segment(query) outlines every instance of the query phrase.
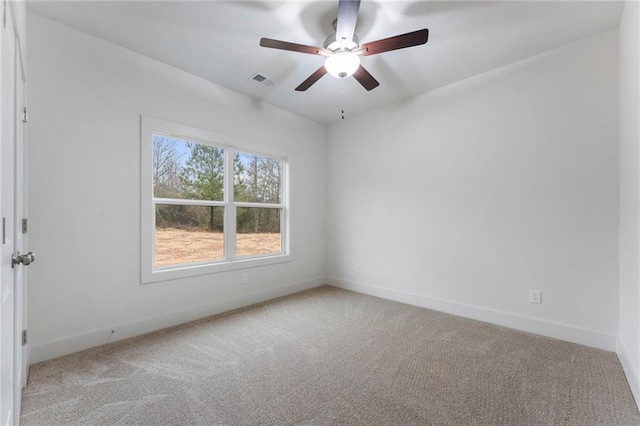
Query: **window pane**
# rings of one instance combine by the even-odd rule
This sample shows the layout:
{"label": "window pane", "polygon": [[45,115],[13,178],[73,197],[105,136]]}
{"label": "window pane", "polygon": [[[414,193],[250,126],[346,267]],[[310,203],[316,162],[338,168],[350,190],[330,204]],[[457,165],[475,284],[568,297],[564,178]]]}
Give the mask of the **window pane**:
{"label": "window pane", "polygon": [[153,179],[154,197],[159,198],[190,199],[223,201],[224,165],[224,152],[223,148],[197,143],[163,135],[153,134]]}
{"label": "window pane", "polygon": [[236,202],[253,202],[277,204],[281,203],[281,160],[261,156],[242,152],[234,152],[234,197]]}
{"label": "window pane", "polygon": [[237,256],[248,256],[278,253],[282,252],[282,245],[280,225],[281,209],[277,208],[267,208],[239,207],[237,210],[236,224],[237,228],[236,241],[236,252]]}
{"label": "window pane", "polygon": [[223,235],[224,207],[176,205],[157,204],[156,209],[155,250],[155,266],[161,266],[174,265],[223,259]]}

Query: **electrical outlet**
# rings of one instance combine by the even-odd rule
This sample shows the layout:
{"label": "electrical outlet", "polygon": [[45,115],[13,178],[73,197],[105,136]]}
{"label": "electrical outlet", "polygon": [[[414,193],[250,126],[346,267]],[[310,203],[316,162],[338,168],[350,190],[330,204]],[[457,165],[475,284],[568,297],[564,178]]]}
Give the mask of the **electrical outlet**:
{"label": "electrical outlet", "polygon": [[535,290],[531,289],[529,293],[529,303],[537,304],[541,304],[541,291],[539,290]]}
{"label": "electrical outlet", "polygon": [[248,281],[248,274],[246,273],[242,273],[241,278],[241,282],[242,284],[246,284]]}
{"label": "electrical outlet", "polygon": [[356,273],[360,273],[360,264],[356,263],[358,264],[355,264],[355,268],[354,268]]}

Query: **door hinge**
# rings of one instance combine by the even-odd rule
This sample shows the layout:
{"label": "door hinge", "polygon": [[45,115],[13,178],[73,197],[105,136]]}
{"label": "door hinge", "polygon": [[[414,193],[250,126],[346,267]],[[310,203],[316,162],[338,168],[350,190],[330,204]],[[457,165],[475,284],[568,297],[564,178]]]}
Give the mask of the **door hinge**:
{"label": "door hinge", "polygon": [[7,11],[7,1],[5,0],[3,2],[3,28],[6,28],[6,23],[7,19],[6,15]]}
{"label": "door hinge", "polygon": [[22,233],[25,234],[28,232],[28,220],[25,218],[23,218],[22,221]]}
{"label": "door hinge", "polygon": [[23,330],[22,333],[22,345],[26,345],[27,343],[27,330]]}
{"label": "door hinge", "polygon": [[6,218],[3,217],[2,220],[2,244],[5,244],[6,242]]}
{"label": "door hinge", "polygon": [[28,122],[28,112],[27,107],[23,107],[22,123],[23,122],[25,123]]}

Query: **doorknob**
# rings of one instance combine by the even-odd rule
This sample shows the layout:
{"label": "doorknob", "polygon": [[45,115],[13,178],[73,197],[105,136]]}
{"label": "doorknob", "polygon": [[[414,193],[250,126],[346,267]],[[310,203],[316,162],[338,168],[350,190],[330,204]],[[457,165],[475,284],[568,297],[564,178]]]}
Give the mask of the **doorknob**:
{"label": "doorknob", "polygon": [[29,252],[25,254],[21,255],[19,251],[18,250],[17,254],[12,255],[12,268],[16,265],[21,264],[21,263],[26,266],[30,265],[34,260],[35,262],[35,255],[33,252]]}

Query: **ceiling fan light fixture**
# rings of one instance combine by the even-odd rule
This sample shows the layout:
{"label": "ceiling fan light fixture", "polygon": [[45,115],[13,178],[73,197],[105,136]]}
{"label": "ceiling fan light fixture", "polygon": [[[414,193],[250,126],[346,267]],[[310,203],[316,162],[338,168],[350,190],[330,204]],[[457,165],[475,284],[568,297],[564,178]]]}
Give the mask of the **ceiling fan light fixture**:
{"label": "ceiling fan light fixture", "polygon": [[340,51],[328,56],[324,65],[329,74],[337,78],[345,78],[353,75],[360,65],[360,57],[357,55],[349,51]]}
{"label": "ceiling fan light fixture", "polygon": [[315,55],[326,56],[324,64],[299,85],[294,90],[302,93],[308,89],[327,73],[337,78],[342,79],[352,76],[365,89],[369,91],[378,87],[380,83],[360,64],[360,56],[368,56],[425,44],[428,39],[429,30],[425,28],[420,30],[394,36],[360,45],[360,41],[355,33],[359,10],[361,0],[338,0],[338,16],[333,24],[335,32],[326,39],[323,45],[324,49],[300,44],[267,38],[260,38],[260,46],[277,49]]}

